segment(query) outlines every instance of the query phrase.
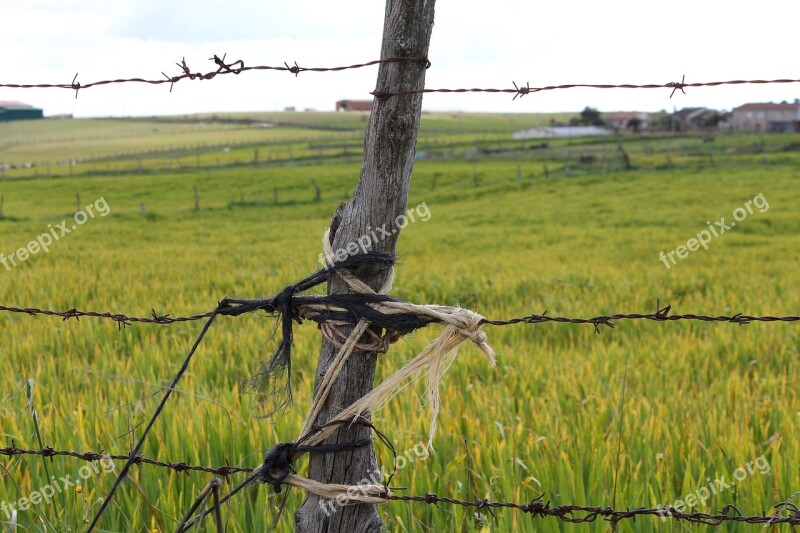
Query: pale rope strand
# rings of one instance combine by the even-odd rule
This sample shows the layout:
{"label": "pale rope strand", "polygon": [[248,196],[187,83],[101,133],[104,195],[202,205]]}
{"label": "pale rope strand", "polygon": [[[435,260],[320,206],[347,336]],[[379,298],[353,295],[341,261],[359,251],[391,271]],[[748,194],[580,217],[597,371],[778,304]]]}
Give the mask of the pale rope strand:
{"label": "pale rope strand", "polygon": [[[439,383],[452,362],[460,346],[465,340],[470,339],[481,349],[491,366],[495,365],[494,352],[488,344],[486,335],[480,328],[483,320],[482,316],[465,309],[434,305],[421,306],[404,302],[386,302],[372,306],[378,310],[384,309],[399,313],[412,313],[428,316],[437,321],[448,325],[437,340],[426,348],[420,355],[391,376],[382,384],[339,414],[335,421],[345,421],[349,415],[354,418],[380,407],[416,378],[420,377],[423,370],[429,366],[429,374],[427,396],[431,411],[431,421],[428,446],[432,448],[432,443],[436,427],[436,420],[440,406],[439,393]],[[338,273],[355,292],[376,294],[371,288],[346,270]],[[326,266],[334,264],[334,252],[330,241],[329,228],[324,234],[322,242]],[[317,444],[321,442],[336,430],[336,425],[332,425],[312,437],[313,444]],[[382,294],[388,294],[387,285],[394,279],[393,274],[381,290]],[[344,350],[340,350],[337,358],[350,356]],[[317,400],[322,396],[318,393]]]}
{"label": "pale rope strand", "polygon": [[[452,362],[460,346],[468,338],[461,331],[468,328],[448,325],[440,336],[416,357],[359,400],[341,412],[332,422],[344,422],[354,419],[368,411],[373,412],[383,405],[406,386],[421,376],[424,371],[428,368],[428,378],[427,397],[431,412],[431,421],[428,446],[432,448],[432,442],[436,427],[436,420],[440,406],[439,393],[439,383]],[[324,428],[307,441],[309,445],[319,444],[334,432],[337,426],[333,424]],[[474,327],[480,327],[481,315],[462,309],[462,319],[471,321]],[[492,367],[495,363],[491,349],[487,344],[488,351],[483,353]],[[485,345],[485,339],[481,339],[481,344]]]}
{"label": "pale rope strand", "polygon": [[369,323],[365,320],[361,320],[356,326],[346,341],[339,350],[335,358],[329,367],[320,384],[317,395],[315,397],[300,434],[301,438],[306,435],[312,430],[321,409],[329,393],[336,378],[339,374],[349,356],[353,351],[358,340],[365,331],[369,327]]}
{"label": "pale rope strand", "polygon": [[356,485],[326,484],[300,476],[291,473],[284,481],[286,483],[327,499],[336,499],[343,494],[350,503],[385,504],[388,500],[376,495],[391,494],[386,486],[373,484]]}
{"label": "pale rope strand", "polygon": [[[324,375],[319,387],[300,435],[301,440],[310,432],[328,396],[333,384],[344,366],[345,362],[353,351],[357,342],[369,326],[367,320],[360,320],[344,344],[340,349]],[[370,294],[376,294],[370,287],[356,278],[346,271],[338,271],[339,276],[355,291]],[[330,240],[330,230],[328,227],[323,236],[324,266],[333,265],[335,256]],[[380,294],[388,294],[393,286],[394,274],[392,269],[388,278],[379,291]]]}
{"label": "pale rope strand", "polygon": [[[457,307],[434,305],[421,305],[397,301],[385,301],[370,304],[375,310],[388,315],[397,314],[411,314],[429,317],[432,322],[441,323],[455,327],[462,335],[475,343],[489,360],[493,360],[494,352],[488,344],[486,335],[480,328],[483,317],[471,311]],[[308,303],[300,308],[300,316],[312,316],[321,311],[346,311],[345,309],[327,304]],[[476,316],[478,320],[473,320]]]}

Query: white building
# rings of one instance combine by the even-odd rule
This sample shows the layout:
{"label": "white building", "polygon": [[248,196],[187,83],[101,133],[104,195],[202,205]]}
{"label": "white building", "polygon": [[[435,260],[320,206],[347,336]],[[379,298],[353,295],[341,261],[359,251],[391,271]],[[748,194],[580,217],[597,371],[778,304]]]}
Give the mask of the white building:
{"label": "white building", "polygon": [[552,127],[541,127],[518,131],[513,134],[513,139],[518,140],[544,138],[589,136],[604,135],[609,135],[613,132],[605,128],[594,126],[554,126]]}
{"label": "white building", "polygon": [[749,103],[734,109],[730,123],[732,129],[737,130],[764,132],[781,132],[785,133],[800,132],[800,101],[795,99],[795,103]]}

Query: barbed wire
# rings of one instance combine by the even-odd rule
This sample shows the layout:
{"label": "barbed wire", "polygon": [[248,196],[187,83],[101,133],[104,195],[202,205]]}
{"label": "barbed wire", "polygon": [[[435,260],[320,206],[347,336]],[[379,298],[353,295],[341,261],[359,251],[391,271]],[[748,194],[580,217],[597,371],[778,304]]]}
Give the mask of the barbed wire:
{"label": "barbed wire", "polygon": [[152,308],[150,317],[143,317],[129,316],[119,313],[88,311],[81,311],[74,308],[66,311],[57,311],[28,307],[22,308],[18,307],[0,306],[0,312],[23,314],[33,316],[37,315],[54,316],[60,317],[66,320],[74,318],[78,320],[82,317],[89,317],[107,319],[117,322],[121,328],[136,323],[165,324],[202,320],[211,317],[212,311],[186,316],[172,317],[168,314],[164,315],[160,315]]}
{"label": "barbed wire", "polygon": [[[790,501],[779,502],[772,507],[779,512],[790,512],[789,516],[774,515],[770,516],[764,515],[744,516],[735,505],[727,504],[716,514],[693,512],[682,512],[671,506],[652,508],[640,508],[620,510],[609,507],[596,507],[568,504],[556,506],[551,506],[549,501],[545,502],[542,495],[526,504],[500,501],[491,501],[487,499],[469,500],[461,500],[449,497],[441,497],[431,492],[422,496],[384,495],[387,500],[425,503],[430,505],[449,504],[478,510],[507,509],[514,509],[535,517],[553,517],[567,523],[583,523],[594,522],[598,517],[609,521],[614,525],[625,519],[634,519],[638,516],[657,516],[661,518],[719,527],[723,522],[741,522],[751,524],[781,524],[800,525],[800,509]],[[573,516],[580,512],[584,516]]]}
{"label": "barbed wire", "polygon": [[[63,450],[56,450],[50,447],[46,447],[39,449],[22,449],[15,446],[0,448],[0,455],[9,457],[30,455],[35,456],[41,456],[47,458],[64,456],[90,462],[106,459],[125,461],[130,459],[130,455],[117,455],[91,451],[85,452],[79,452]],[[238,467],[226,465],[217,467],[190,465],[183,462],[164,462],[138,455],[133,458],[133,464],[139,465],[144,464],[172,470],[176,472],[202,472],[226,477],[232,474],[253,472],[253,468]]]}
{"label": "barbed wire", "polygon": [[286,62],[281,66],[258,65],[254,66],[246,66],[242,60],[226,63],[226,53],[221,58],[215,54],[209,60],[214,62],[216,69],[205,73],[199,72],[192,72],[184,57],[181,62],[176,64],[183,73],[176,75],[170,76],[162,71],[163,78],[149,79],[138,77],[133,77],[103,80],[83,84],[77,80],[79,74],[76,73],[71,83],[45,83],[33,84],[11,83],[0,83],[0,88],[33,89],[48,89],[53,88],[75,90],[77,99],[78,92],[82,89],[112,84],[139,83],[158,85],[169,83],[171,93],[175,83],[185,79],[192,80],[210,80],[219,75],[233,74],[237,75],[249,71],[285,71],[297,76],[303,72],[334,72],[371,66],[385,63],[408,62],[423,63],[426,68],[430,68],[430,61],[425,57],[412,56],[408,57],[392,57],[350,65],[331,67],[303,67],[298,65],[296,61],[291,66]]}
{"label": "barbed wire", "polygon": [[[176,66],[181,70],[181,74],[171,76],[161,71],[163,78],[150,79],[139,77],[130,77],[95,81],[84,84],[78,81],[77,72],[70,83],[40,83],[36,84],[16,83],[0,83],[0,88],[33,89],[48,89],[53,88],[75,90],[77,99],[78,92],[82,89],[112,84],[139,83],[158,85],[170,83],[170,93],[176,83],[183,80],[210,80],[219,75],[232,74],[236,75],[250,71],[285,71],[297,76],[303,72],[335,72],[372,66],[384,63],[415,62],[424,64],[426,69],[431,67],[431,61],[425,56],[393,57],[349,65],[332,67],[301,67],[296,61],[291,65],[285,61],[283,66],[259,65],[246,67],[242,59],[226,63],[226,53],[221,58],[215,53],[210,59],[218,68],[204,73],[191,70],[184,57]],[[529,83],[519,85],[512,80],[513,87],[499,88],[427,88],[403,91],[373,91],[368,93],[375,97],[383,98],[431,93],[490,93],[513,94],[512,100],[531,94],[539,92],[577,88],[602,89],[671,89],[670,98],[678,91],[685,94],[685,88],[713,87],[726,85],[781,84],[800,83],[800,79],[789,78],[767,79],[744,79],[702,82],[686,82],[684,74],[679,82],[640,84],[627,83],[609,84],[598,84],[580,83],[538,86],[531,87]]]}
{"label": "barbed wire", "polygon": [[[796,315],[775,316],[771,315],[750,315],[739,313],[733,315],[682,314],[669,314],[672,306],[668,305],[663,308],[658,308],[654,313],[618,313],[587,318],[558,316],[547,315],[547,311],[541,314],[535,314],[503,320],[484,319],[484,324],[496,326],[505,326],[517,324],[536,324],[550,322],[572,324],[592,324],[597,332],[601,326],[615,327],[614,321],[625,320],[645,320],[661,322],[681,321],[724,322],[745,325],[751,322],[800,322],[800,316]],[[73,308],[66,311],[58,311],[29,307],[0,306],[0,312],[4,312],[17,314],[55,316],[66,320],[87,317],[109,319],[117,322],[120,328],[136,323],[144,323],[165,325],[206,319],[211,317],[212,311],[186,316],[173,317],[168,314],[160,315],[152,308],[150,317],[130,316],[120,313],[89,311],[83,311]],[[225,315],[224,309],[219,314]]]}
{"label": "barbed wire", "polygon": [[800,79],[792,79],[788,78],[767,80],[756,79],[752,80],[734,80],[685,83],[685,74],[680,82],[672,82],[660,84],[632,84],[628,83],[618,84],[568,84],[531,87],[528,83],[518,86],[516,82],[512,82],[513,88],[437,88],[431,89],[427,88],[403,91],[373,91],[369,93],[378,98],[433,93],[497,93],[514,94],[512,100],[531,94],[539,92],[577,88],[604,89],[671,89],[670,98],[679,90],[685,95],[685,88],[712,87],[726,85],[761,84],[777,84],[800,83]]}
{"label": "barbed wire", "polygon": [[600,332],[600,326],[615,327],[613,321],[622,320],[646,320],[662,322],[677,321],[724,322],[746,325],[752,322],[793,322],[800,321],[800,316],[795,315],[777,316],[765,315],[761,316],[747,315],[740,313],[729,315],[681,314],[670,315],[671,304],[661,308],[658,302],[654,313],[619,313],[608,315],[602,315],[590,318],[575,318],[555,316],[548,316],[546,311],[542,314],[532,314],[527,316],[505,320],[485,320],[483,323],[498,326],[504,326],[522,323],[531,324],[550,322],[574,324],[593,324],[596,332]]}
{"label": "barbed wire", "polygon": [[[536,517],[551,517],[567,523],[582,523],[595,522],[598,518],[610,521],[614,524],[626,519],[634,519],[640,516],[650,516],[712,526],[718,526],[726,522],[736,522],[767,525],[778,524],[800,525],[800,508],[789,500],[777,503],[772,507],[777,514],[745,516],[735,505],[727,504],[716,513],[684,512],[672,506],[663,506],[652,508],[616,509],[609,507],[564,504],[554,506],[541,495],[526,503],[483,499],[467,500],[427,493],[423,495],[382,494],[378,496],[389,501],[438,505],[444,504],[491,512],[496,509],[511,509]],[[46,458],[62,456],[90,462],[104,459],[129,460],[129,455],[116,455],[93,451],[81,452],[54,449],[49,447],[38,449],[24,449],[13,447],[0,448],[0,456],[41,456]],[[199,472],[227,477],[233,474],[245,473],[252,474],[257,468],[227,466],[213,467],[188,464],[184,462],[165,462],[138,455],[134,460],[134,464],[144,464],[181,473]]]}

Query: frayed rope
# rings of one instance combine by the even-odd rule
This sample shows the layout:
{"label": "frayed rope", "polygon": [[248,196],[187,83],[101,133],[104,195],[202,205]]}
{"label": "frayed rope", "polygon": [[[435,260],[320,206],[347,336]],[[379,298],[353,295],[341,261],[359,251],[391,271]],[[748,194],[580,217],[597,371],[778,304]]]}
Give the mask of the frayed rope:
{"label": "frayed rope", "polygon": [[[257,373],[249,381],[250,388],[264,399],[273,399],[275,411],[291,403],[291,361],[294,323],[300,324],[305,319],[317,322],[328,338],[335,337],[343,327],[354,327],[359,331],[353,342],[335,342],[345,360],[353,350],[374,347],[380,335],[387,343],[435,322],[449,326],[442,335],[459,339],[455,342],[443,342],[426,365],[432,368],[428,397],[435,414],[438,409],[438,394],[431,387],[437,373],[446,371],[450,363],[443,360],[445,355],[456,352],[462,342],[469,339],[480,347],[490,364],[494,365],[494,353],[486,342],[486,335],[480,328],[484,318],[476,313],[462,308],[433,305],[417,305],[394,298],[385,293],[391,290],[395,255],[387,253],[372,252],[351,256],[342,261],[333,263],[331,246],[326,232],[324,241],[327,260],[324,267],[312,275],[286,287],[272,298],[256,300],[224,299],[218,306],[218,315],[236,316],[260,310],[281,319],[281,334],[276,351],[270,359],[262,363]],[[328,281],[334,273],[346,281],[355,294],[303,295],[308,290]],[[384,287],[378,294],[358,278],[387,270],[391,271]],[[367,342],[360,340],[365,333],[373,335]],[[402,381],[409,376],[397,375]],[[307,421],[306,430],[314,423]],[[335,370],[330,379],[339,374]],[[391,395],[380,399],[388,400]]]}

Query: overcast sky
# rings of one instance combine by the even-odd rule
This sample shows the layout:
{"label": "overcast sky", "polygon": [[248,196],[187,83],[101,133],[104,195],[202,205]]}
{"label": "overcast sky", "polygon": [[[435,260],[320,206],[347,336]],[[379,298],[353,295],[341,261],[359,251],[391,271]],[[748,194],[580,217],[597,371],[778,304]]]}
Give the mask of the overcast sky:
{"label": "overcast sky", "polygon": [[[668,83],[686,75],[686,82],[732,79],[797,77],[797,32],[800,4],[797,0],[763,0],[759,2],[718,2],[697,0],[517,1],[438,0],[426,84],[430,88],[481,87],[511,87],[511,81],[541,85],[572,83]],[[228,59],[242,59],[246,65],[298,63],[302,66],[336,66],[378,59],[380,51],[384,5],[380,0],[347,1],[315,0],[0,0],[0,83],[70,83],[77,72],[81,82],[118,77],[161,78],[161,72],[179,74],[175,62],[185,56],[192,71],[211,69],[210,55],[228,53]],[[0,88],[0,100],[18,100],[43,108],[46,114],[72,113],[77,116],[177,114],[217,111],[268,111],[286,108],[332,110],[337,99],[371,99],[377,66],[353,71],[327,74],[305,73],[296,78],[286,72],[253,72],[206,81],[180,82],[170,95],[168,86],[116,85],[87,89],[76,100],[72,91],[56,89],[18,90]],[[527,112],[576,111],[588,105],[604,110],[653,110],[700,106],[729,109],[749,101],[792,101],[800,96],[800,84],[689,89],[669,100],[669,90],[604,90],[572,89],[530,95],[512,102],[509,94],[425,95],[423,106],[428,110]]]}

